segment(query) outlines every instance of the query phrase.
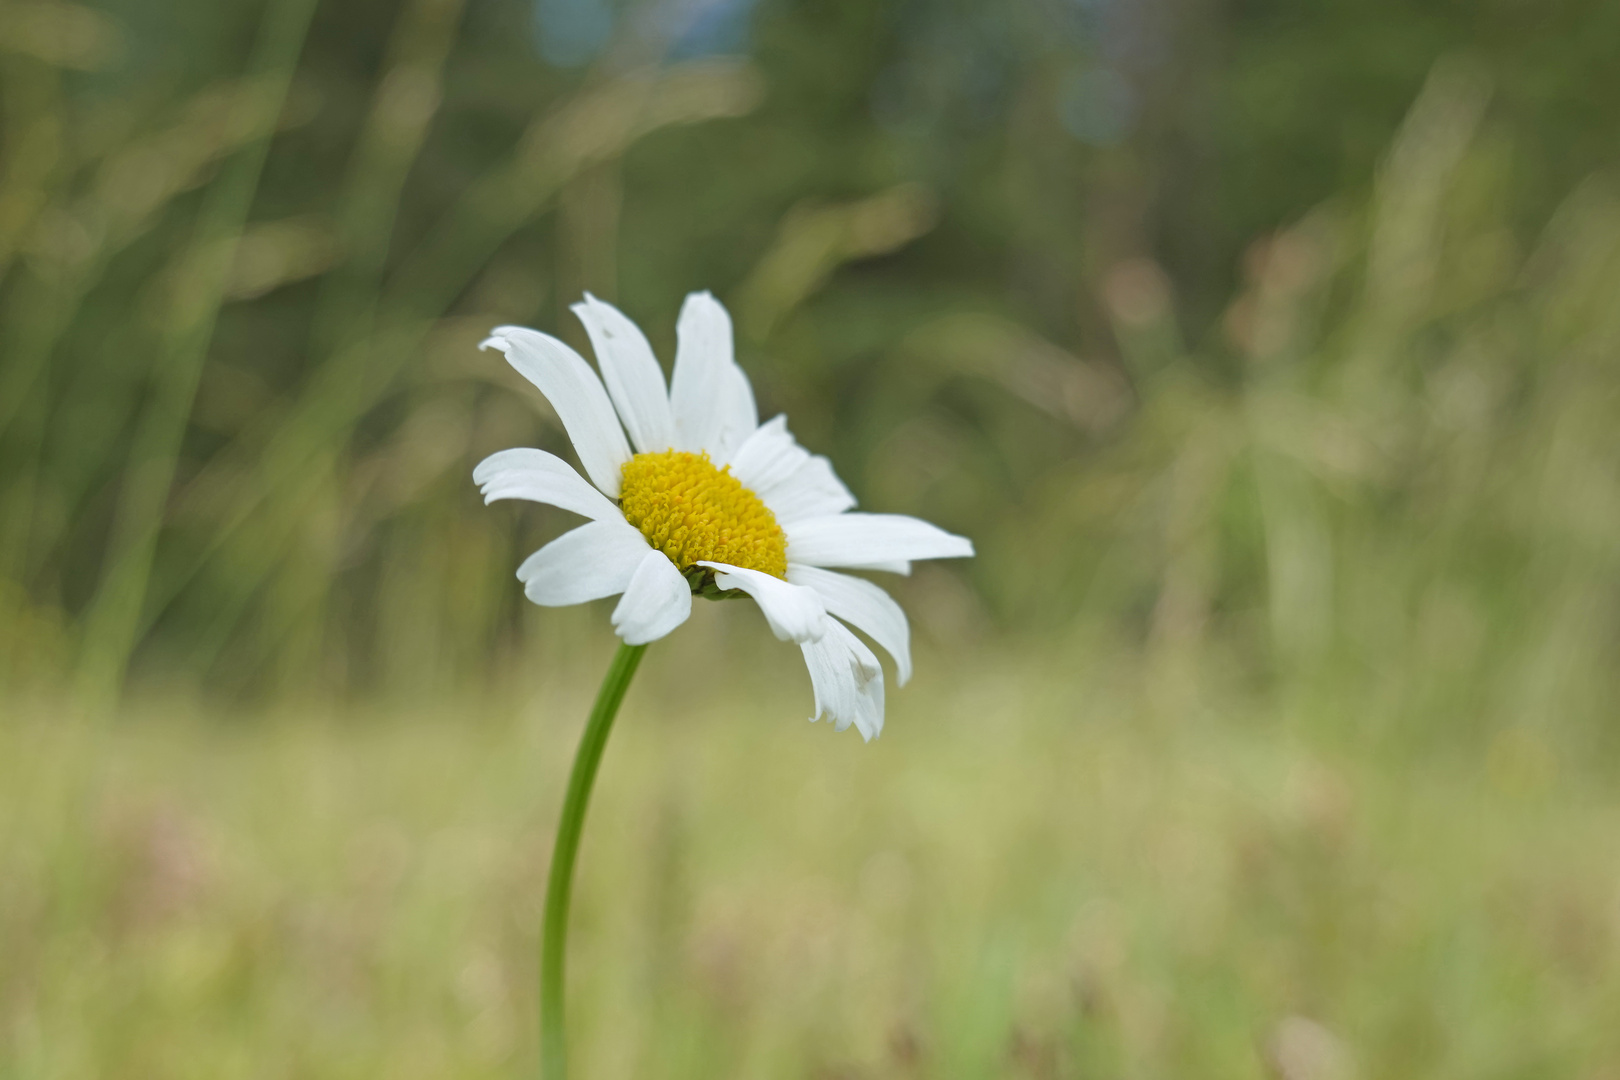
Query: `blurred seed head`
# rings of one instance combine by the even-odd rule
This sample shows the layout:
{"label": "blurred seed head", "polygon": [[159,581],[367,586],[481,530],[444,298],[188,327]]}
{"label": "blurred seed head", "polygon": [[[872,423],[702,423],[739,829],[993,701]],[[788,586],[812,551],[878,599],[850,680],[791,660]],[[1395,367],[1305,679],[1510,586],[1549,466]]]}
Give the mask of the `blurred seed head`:
{"label": "blurred seed head", "polygon": [[1084,360],[1015,322],[986,314],[954,314],[925,324],[906,337],[901,348],[933,366],[986,378],[1032,407],[1093,434],[1106,431],[1125,416],[1131,405],[1130,388],[1118,370],[1103,364]]}
{"label": "blurred seed head", "polygon": [[26,250],[37,272],[43,277],[52,278],[75,272],[89,263],[97,252],[101,238],[83,218],[68,210],[55,206],[47,208],[39,215],[32,230]]}
{"label": "blurred seed head", "polygon": [[46,2],[17,2],[0,5],[0,50],[30,56],[53,66],[81,70],[98,70],[112,65],[123,55],[126,37],[121,27],[108,15],[77,4]]}
{"label": "blurred seed head", "polygon": [[1321,1023],[1298,1015],[1286,1017],[1278,1023],[1268,1037],[1265,1046],[1265,1060],[1275,1080],[1351,1080],[1356,1074],[1349,1050],[1337,1036]]}
{"label": "blurred seed head", "polygon": [[1130,327],[1143,327],[1165,320],[1171,312],[1172,288],[1168,277],[1155,261],[1147,258],[1133,258],[1117,264],[1106,274],[1103,295],[1110,312],[1116,320]]}
{"label": "blurred seed head", "polygon": [[111,911],[119,928],[125,930],[150,930],[180,918],[201,902],[214,877],[214,860],[199,823],[174,804],[112,796],[103,808],[101,828],[107,863],[116,870],[115,899]]}
{"label": "blurred seed head", "polygon": [[852,261],[890,253],[928,233],[938,221],[938,199],[928,188],[908,182],[861,200],[831,205],[807,201],[792,208],[783,219],[774,242],[738,290],[739,323],[756,339],[761,339],[819,289],[837,268]]}
{"label": "blurred seed head", "polygon": [[753,110],[763,97],[763,76],[749,63],[733,60],[703,60],[684,63],[656,71],[640,71],[624,75],[567,103],[561,109],[543,118],[526,132],[518,151],[516,168],[518,177],[542,176],[554,182],[572,176],[592,164],[613,158],[640,135],[663,126],[715,118],[743,115]]}
{"label": "blurred seed head", "polygon": [[404,144],[414,143],[417,134],[431,119],[439,107],[441,95],[440,82],[436,68],[416,65],[400,65],[386,74],[377,92],[375,115],[382,138]]}
{"label": "blurred seed head", "polygon": [[227,298],[233,300],[253,299],[286,285],[324,273],[338,262],[341,253],[333,224],[321,216],[308,215],[251,226],[236,244],[226,289]]}
{"label": "blurred seed head", "polygon": [[1294,227],[1253,242],[1244,254],[1246,288],[1225,314],[1222,325],[1230,341],[1253,360],[1262,361],[1275,358],[1293,343],[1301,330],[1301,307],[1331,271],[1332,246],[1337,232],[1337,220],[1330,210],[1318,210]]}

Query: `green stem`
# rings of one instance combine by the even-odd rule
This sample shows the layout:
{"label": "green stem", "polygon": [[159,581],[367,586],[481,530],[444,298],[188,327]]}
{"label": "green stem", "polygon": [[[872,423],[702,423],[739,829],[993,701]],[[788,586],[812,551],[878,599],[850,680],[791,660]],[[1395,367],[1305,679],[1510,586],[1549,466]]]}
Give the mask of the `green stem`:
{"label": "green stem", "polygon": [[572,768],[552,856],[543,921],[540,979],[541,1080],[566,1080],[565,989],[566,943],[572,880],[585,815],[598,766],[621,702],[647,646],[621,644],[605,677],[581,739]]}

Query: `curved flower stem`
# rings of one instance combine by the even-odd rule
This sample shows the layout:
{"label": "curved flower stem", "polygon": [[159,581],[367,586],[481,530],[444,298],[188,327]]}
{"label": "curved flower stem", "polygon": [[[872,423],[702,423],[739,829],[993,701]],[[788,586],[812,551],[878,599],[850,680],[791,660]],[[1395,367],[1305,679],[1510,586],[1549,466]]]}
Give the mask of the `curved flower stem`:
{"label": "curved flower stem", "polygon": [[540,973],[541,1080],[566,1080],[565,989],[566,943],[573,874],[583,824],[597,769],[621,701],[647,646],[621,644],[605,677],[581,739],[572,768],[552,856],[543,920]]}

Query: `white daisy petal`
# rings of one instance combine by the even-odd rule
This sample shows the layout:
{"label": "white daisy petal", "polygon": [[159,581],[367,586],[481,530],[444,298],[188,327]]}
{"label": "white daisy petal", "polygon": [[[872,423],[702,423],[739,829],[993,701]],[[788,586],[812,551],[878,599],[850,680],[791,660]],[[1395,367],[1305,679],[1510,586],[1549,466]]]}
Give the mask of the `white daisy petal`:
{"label": "white daisy petal", "polygon": [[849,650],[853,660],[851,672],[855,682],[857,711],[854,721],[864,740],[869,741],[882,733],[885,716],[885,686],[881,666],[872,651],[849,630],[837,622],[831,622],[833,629],[829,636],[839,637]]}
{"label": "white daisy petal", "polygon": [[596,354],[603,381],[636,450],[643,453],[667,451],[674,446],[675,429],[662,372],[646,338],[635,324],[615,307],[587,293],[584,301],[570,307],[586,328]]}
{"label": "white daisy petal", "polygon": [[[677,321],[677,348],[670,390],[671,409],[674,417],[677,449],[694,452],[709,450],[720,443],[732,381],[728,373],[734,368],[732,323],[724,307],[708,292],[688,294],[684,302]],[[749,418],[748,427],[754,426],[754,418]]]}
{"label": "white daisy petal", "polygon": [[631,456],[630,448],[601,380],[579,354],[558,339],[525,327],[504,326],[496,328],[480,348],[498,348],[511,365],[542,392],[558,415],[590,480],[611,499],[620,493],[621,467]]}
{"label": "white daisy petal", "polygon": [[[483,347],[495,347],[549,398],[575,446],[584,476],[544,450],[514,449],[491,455],[473,473],[486,501],[515,498],[544,502],[594,519],[532,554],[517,571],[529,600],[562,606],[623,593],[612,614],[613,628],[627,644],[642,645],[670,634],[691,616],[691,587],[677,566],[691,557],[657,550],[625,519],[617,499],[657,494],[650,488],[624,492],[623,467],[635,453],[704,452],[724,477],[689,462],[691,490],[681,497],[718,508],[682,518],[684,550],[696,552],[748,525],[721,495],[741,484],[768,508],[786,535],[787,579],[721,562],[703,561],[721,589],[744,591],[757,603],[776,637],[800,643],[815,694],[815,719],[857,729],[867,741],[880,735],[884,724],[885,686],[882,668],[867,640],[891,653],[901,686],[912,676],[909,624],[900,606],[877,585],[831,568],[909,573],[914,560],[971,556],[974,543],[912,517],[851,512],[857,503],[828,460],[799,446],[781,415],[761,426],[750,381],[735,361],[733,324],[724,307],[707,292],[687,296],[678,321],[675,365],[668,389],[657,359],[640,329],[614,307],[589,295],[574,308],[591,338],[601,372],[553,336],[518,327],[498,327]],[[664,528],[649,518],[649,531]]]}
{"label": "white daisy petal", "polygon": [[750,382],[741,368],[734,364],[725,373],[721,398],[722,412],[721,426],[715,442],[707,447],[715,464],[720,467],[729,462],[737,449],[759,426],[757,407]]}
{"label": "white daisy petal", "polygon": [[612,622],[618,635],[629,645],[643,645],[667,635],[688,619],[692,606],[690,585],[677,568],[661,551],[648,550],[635,570],[620,602],[612,614]]}
{"label": "white daisy petal", "polygon": [[791,561],[816,566],[846,567],[867,566],[887,562],[972,556],[973,546],[971,540],[950,534],[927,522],[904,515],[857,513],[847,513],[804,519],[784,526],[788,541],[788,553]]}
{"label": "white daisy petal", "polygon": [[516,448],[498,452],[485,459],[474,470],[473,479],[481,488],[486,504],[499,500],[516,498],[545,503],[598,520],[610,520],[622,517],[617,507],[560,458],[539,449]]}
{"label": "white daisy petal", "polygon": [[821,598],[828,613],[851,624],[867,634],[890,654],[897,666],[897,686],[904,686],[910,679],[912,668],[909,646],[909,625],[902,609],[882,588],[868,581],[820,568],[789,564],[788,581],[814,589]]}
{"label": "white daisy petal", "polygon": [[759,571],[716,562],[703,561],[698,564],[717,571],[715,580],[720,589],[740,589],[755,599],[777,639],[801,642],[821,638],[831,625],[820,597],[813,591]]}
{"label": "white daisy petal", "polygon": [[801,644],[814,691],[816,713],[811,720],[828,719],[840,731],[854,724],[867,742],[881,733],[884,719],[884,686],[881,669],[874,655],[854,634],[837,622],[831,622],[828,633],[819,640]]}
{"label": "white daisy petal", "polygon": [[650,548],[642,534],[621,519],[591,522],[564,534],[531,555],[518,569],[517,576],[524,583],[526,596],[534,603],[546,606],[567,606],[617,594],[625,591]]}
{"label": "white daisy petal", "polygon": [[769,489],[789,479],[812,456],[798,444],[787,430],[785,416],[779,415],[757,428],[737,449],[730,459],[731,471],[744,486],[756,493]]}
{"label": "white daisy petal", "polygon": [[838,478],[827,458],[816,454],[808,458],[786,479],[765,490],[755,492],[771,510],[780,525],[806,518],[840,514],[856,506],[855,498]]}
{"label": "white daisy petal", "polygon": [[814,698],[814,711],[810,719],[812,723],[825,718],[835,724],[835,729],[841,731],[850,725],[857,711],[855,704],[857,693],[855,680],[850,677],[850,667],[847,661],[847,652],[835,636],[827,635],[818,641],[802,643],[801,648],[812,683]]}

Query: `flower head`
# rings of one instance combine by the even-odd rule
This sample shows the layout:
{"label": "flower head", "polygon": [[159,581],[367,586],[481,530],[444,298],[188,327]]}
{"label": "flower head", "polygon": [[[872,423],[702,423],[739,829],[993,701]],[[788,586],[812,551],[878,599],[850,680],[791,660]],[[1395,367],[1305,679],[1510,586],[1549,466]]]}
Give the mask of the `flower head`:
{"label": "flower head", "polygon": [[871,739],[883,729],[884,683],[877,657],[845,624],[862,631],[892,656],[901,686],[910,678],[909,628],[903,611],[880,586],[832,568],[908,573],[915,560],[971,556],[972,543],[913,517],[851,512],[857,503],[826,460],[797,446],[781,415],[760,425],[749,381],[734,361],[731,322],[724,308],[708,293],[689,294],[678,317],[675,365],[669,386],[645,336],[621,311],[589,295],[572,309],[585,325],[601,369],[601,378],[578,353],[554,337],[522,327],[498,327],[487,341],[549,399],[571,440],[585,475],[541,449],[512,449],[493,454],[473,472],[487,502],[516,497],[554,505],[592,519],[534,552],[517,570],[530,601],[556,607],[622,594],[611,621],[625,642],[642,645],[670,633],[689,617],[693,594],[711,597],[746,595],[756,602],[777,638],[799,643],[812,679],[816,715]]}

